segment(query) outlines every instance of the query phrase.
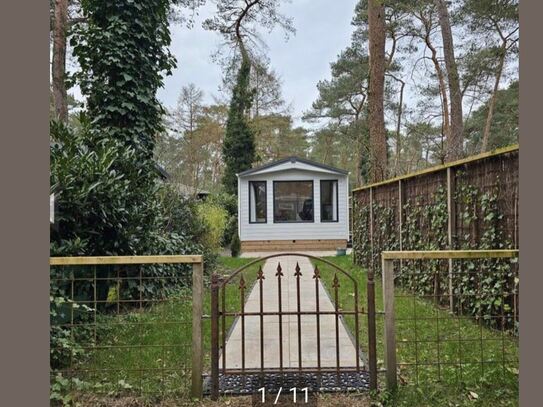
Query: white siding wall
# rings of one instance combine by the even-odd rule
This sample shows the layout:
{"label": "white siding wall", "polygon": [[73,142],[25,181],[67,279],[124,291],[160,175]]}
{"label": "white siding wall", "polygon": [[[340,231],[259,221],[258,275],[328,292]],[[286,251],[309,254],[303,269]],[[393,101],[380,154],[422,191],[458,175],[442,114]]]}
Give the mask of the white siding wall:
{"label": "white siding wall", "polygon": [[[346,175],[295,169],[263,174],[251,175],[239,178],[238,193],[238,206],[240,241],[266,240],[325,239],[348,239],[349,212],[348,207],[348,176]],[[273,223],[273,181],[281,181],[284,180],[314,180],[314,223]],[[267,181],[267,224],[249,224],[248,191],[248,181]],[[338,179],[339,222],[320,222],[320,180]]]}

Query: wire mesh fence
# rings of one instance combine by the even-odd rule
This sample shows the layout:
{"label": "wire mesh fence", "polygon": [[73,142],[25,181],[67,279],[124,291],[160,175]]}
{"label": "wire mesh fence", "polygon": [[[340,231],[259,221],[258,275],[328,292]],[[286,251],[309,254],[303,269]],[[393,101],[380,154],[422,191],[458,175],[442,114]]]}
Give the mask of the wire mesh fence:
{"label": "wire mesh fence", "polygon": [[189,399],[193,389],[192,368],[194,348],[193,325],[193,274],[191,265],[179,263],[159,264],[70,264],[68,259],[66,264],[51,264],[50,313],[51,387],[52,398],[63,401],[81,398],[121,395],[151,399]]}
{"label": "wire mesh fence", "polygon": [[[385,360],[390,358],[389,352],[394,352],[395,368],[387,364],[387,370],[394,369],[401,385],[425,386],[440,383],[450,386],[467,386],[484,383],[511,389],[513,394],[518,387],[518,327],[519,323],[518,290],[519,285],[517,251],[507,251],[513,258],[492,258],[482,254],[480,258],[455,258],[453,270],[449,271],[447,258],[424,258],[424,254],[433,252],[418,252],[420,256],[414,259],[403,258],[401,268],[399,260],[394,261],[392,255],[384,261],[383,287],[385,310]],[[427,278],[439,282],[438,287],[446,287],[442,290],[428,290]],[[392,335],[395,343],[388,343]],[[391,278],[395,282],[390,290]],[[470,251],[456,251],[461,254]],[[450,281],[452,289],[447,289]],[[388,252],[399,254],[403,252]]]}

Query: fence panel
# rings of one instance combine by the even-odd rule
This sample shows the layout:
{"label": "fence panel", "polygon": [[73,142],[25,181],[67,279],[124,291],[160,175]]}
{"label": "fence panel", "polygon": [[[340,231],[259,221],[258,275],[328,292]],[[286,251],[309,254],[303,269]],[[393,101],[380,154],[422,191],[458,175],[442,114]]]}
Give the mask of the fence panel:
{"label": "fence panel", "polygon": [[[518,145],[451,163],[353,190],[353,257],[356,264],[380,273],[380,252],[390,250],[421,250],[518,248]],[[419,287],[434,295],[442,295],[451,298],[452,276],[456,261],[444,262],[429,261],[426,265],[433,279],[428,279]],[[411,263],[402,261],[395,264],[395,268],[411,267]],[[452,300],[448,307],[453,310]]]}
{"label": "fence panel", "polygon": [[[519,321],[518,304],[518,250],[459,250],[451,251],[383,252],[383,299],[385,314],[385,333],[384,350],[388,388],[396,388],[398,378],[403,385],[427,386],[437,383],[467,387],[484,382],[496,385],[513,395],[518,393],[518,325]],[[427,275],[427,262],[432,261],[442,263],[436,270],[444,273],[443,280],[448,276],[447,265],[449,259],[455,259],[455,266],[452,274],[454,311],[450,313],[448,293],[427,293],[420,289],[421,277]],[[413,267],[407,267],[395,273],[393,263],[401,259],[405,262],[411,262]]]}
{"label": "fence panel", "polygon": [[203,265],[201,256],[135,256],[131,257],[91,257],[51,258],[51,380],[53,397],[92,403],[95,397],[126,396],[157,400],[183,400],[202,396],[202,358]]}

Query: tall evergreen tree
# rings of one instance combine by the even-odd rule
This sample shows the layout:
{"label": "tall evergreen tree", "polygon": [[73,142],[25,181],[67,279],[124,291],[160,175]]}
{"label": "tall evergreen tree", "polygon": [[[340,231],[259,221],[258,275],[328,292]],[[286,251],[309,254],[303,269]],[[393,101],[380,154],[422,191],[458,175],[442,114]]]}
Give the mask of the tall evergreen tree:
{"label": "tall evergreen tree", "polygon": [[255,160],[255,142],[254,133],[250,127],[247,120],[247,114],[252,104],[253,93],[249,87],[250,67],[250,61],[247,59],[243,59],[238,74],[233,92],[229,110],[223,147],[223,156],[226,167],[223,179],[223,184],[228,193],[237,194],[237,179],[236,174],[249,168]]}

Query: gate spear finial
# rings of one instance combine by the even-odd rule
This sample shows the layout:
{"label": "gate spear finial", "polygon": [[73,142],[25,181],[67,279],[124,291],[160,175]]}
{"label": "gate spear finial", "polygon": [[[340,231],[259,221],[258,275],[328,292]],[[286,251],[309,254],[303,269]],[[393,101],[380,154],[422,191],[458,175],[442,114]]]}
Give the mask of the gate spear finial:
{"label": "gate spear finial", "polygon": [[302,273],[299,271],[301,270],[299,266],[298,262],[296,263],[295,272],[294,276],[298,277],[302,276]]}
{"label": "gate spear finial", "polygon": [[259,266],[259,270],[257,274],[257,279],[259,280],[263,280],[265,279],[264,274],[262,268],[262,266]]}
{"label": "gate spear finial", "polygon": [[320,269],[319,271],[318,266],[315,266],[314,274],[313,279],[320,279]]}
{"label": "gate spear finial", "polygon": [[285,274],[282,273],[282,269],[280,263],[281,262],[278,262],[277,271],[275,275],[276,276],[279,278]]}
{"label": "gate spear finial", "polygon": [[337,272],[334,276],[332,287],[334,288],[338,288],[340,287],[339,280],[337,277]]}

